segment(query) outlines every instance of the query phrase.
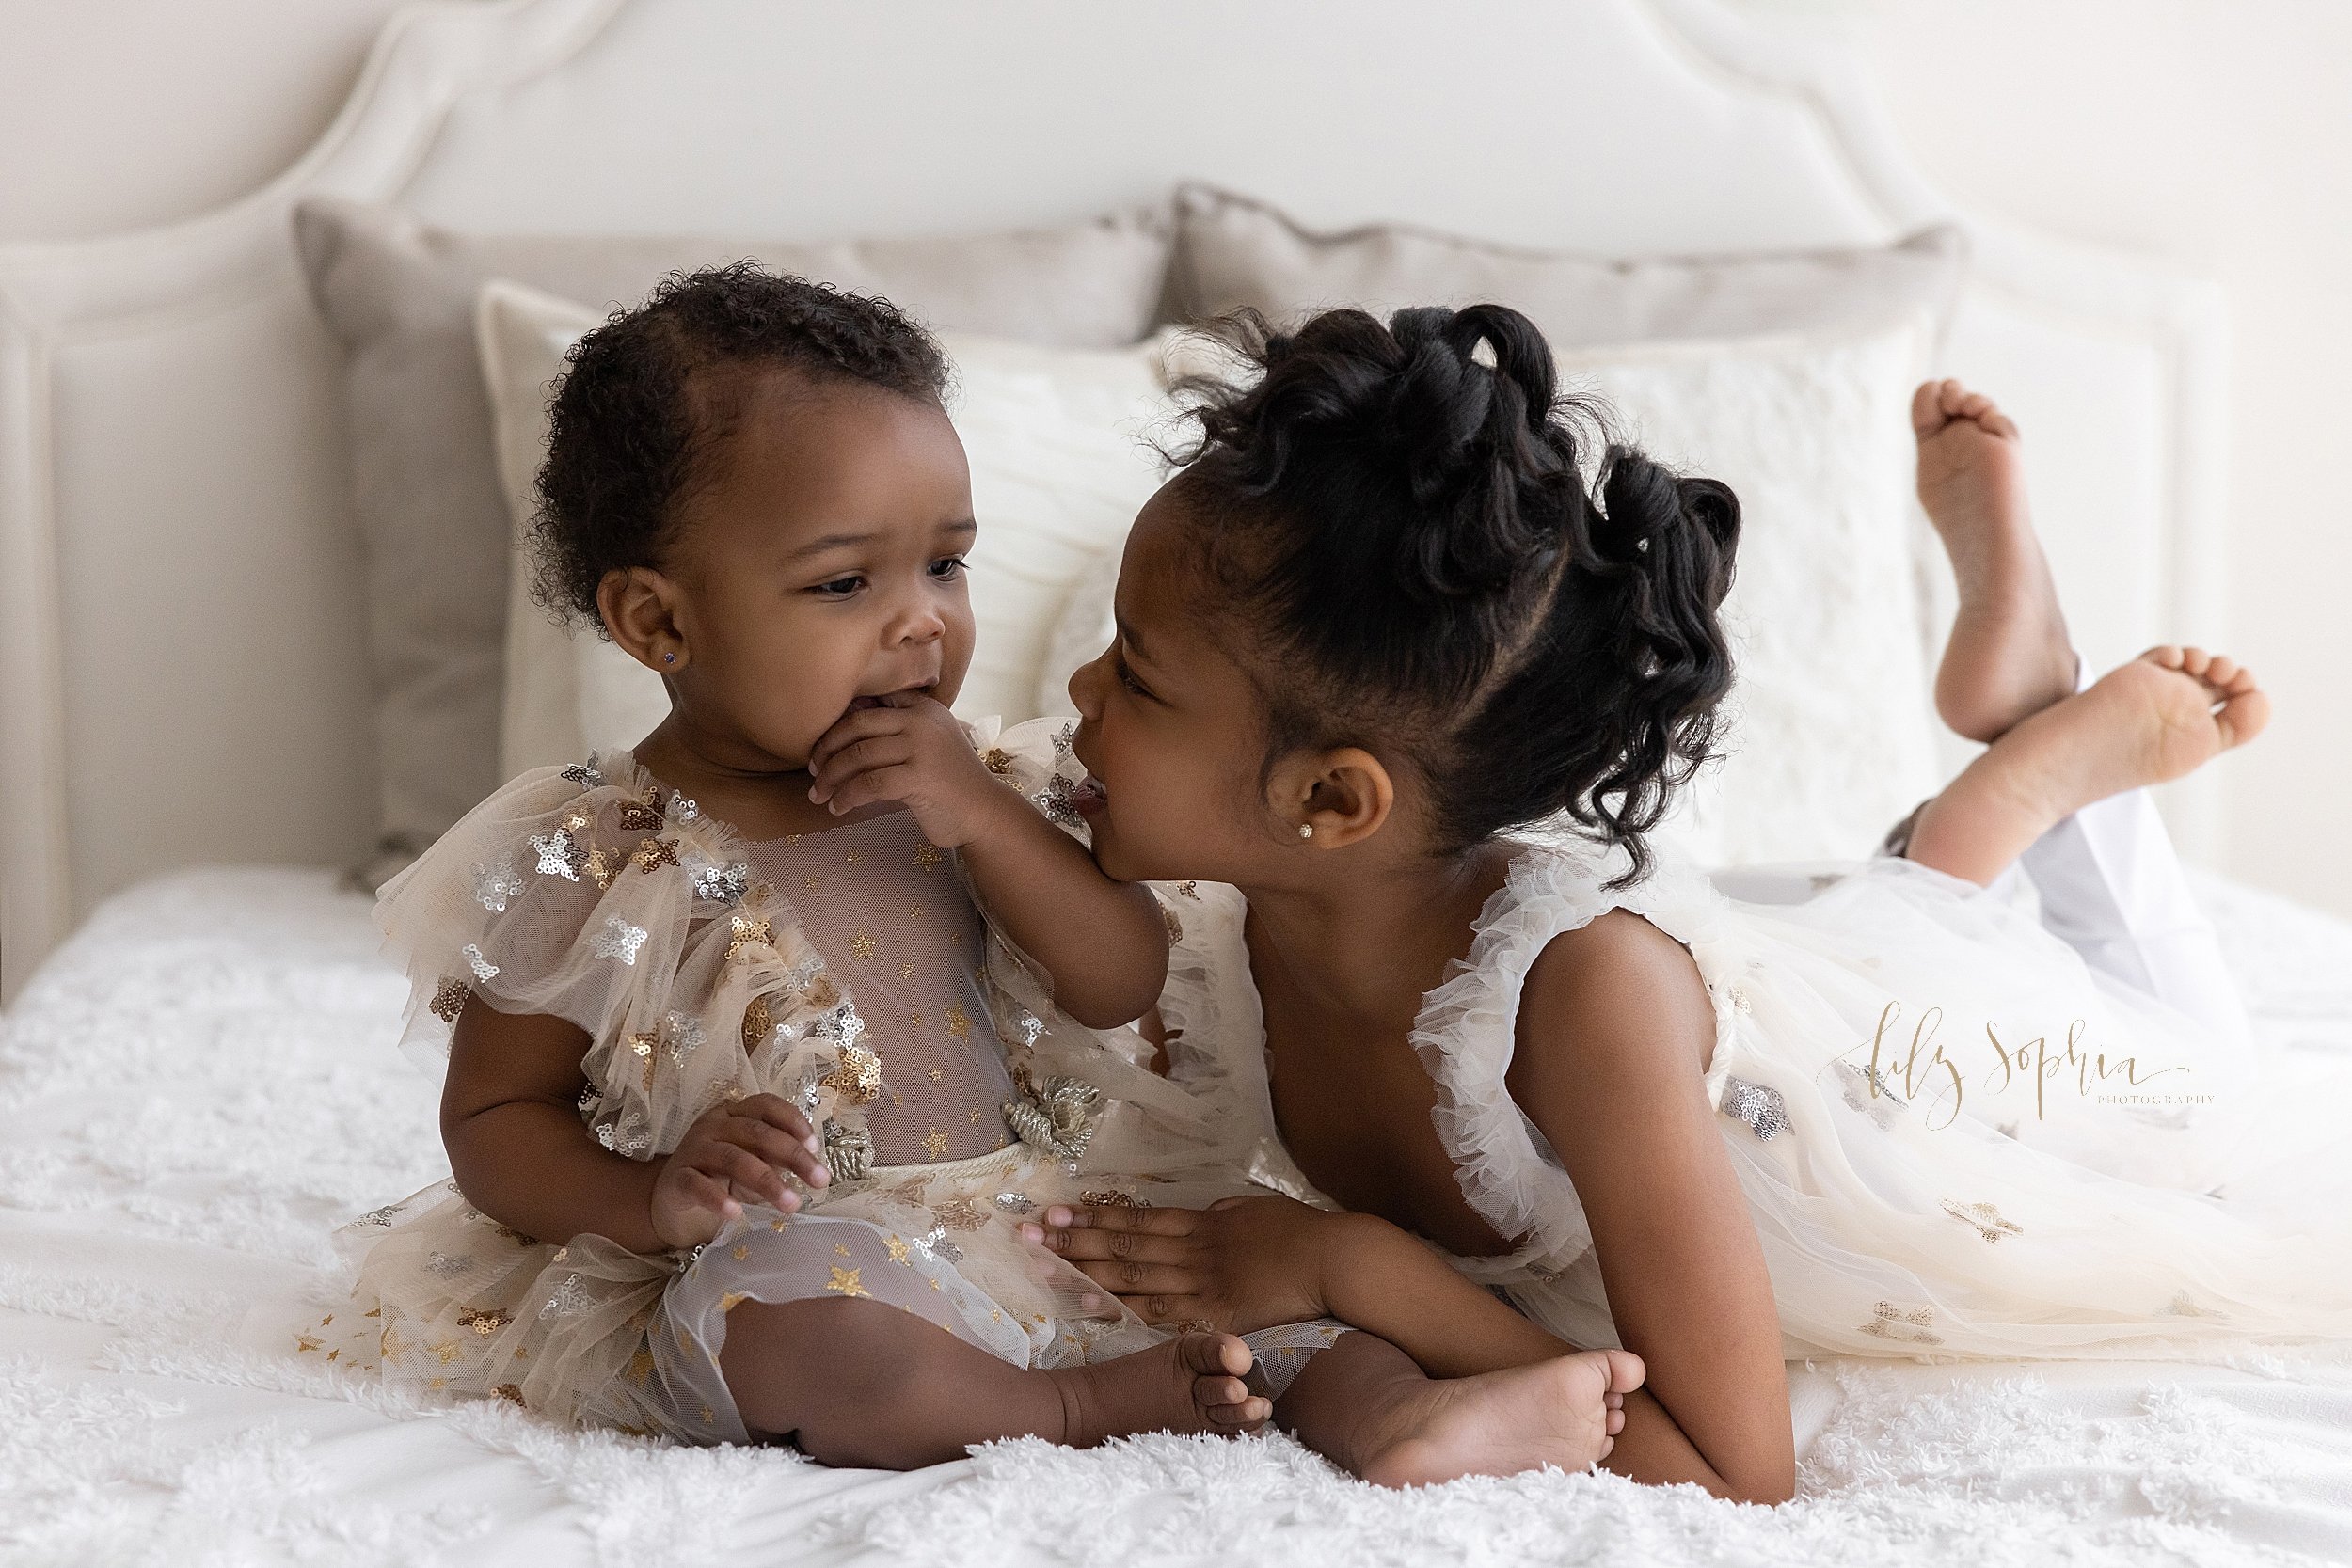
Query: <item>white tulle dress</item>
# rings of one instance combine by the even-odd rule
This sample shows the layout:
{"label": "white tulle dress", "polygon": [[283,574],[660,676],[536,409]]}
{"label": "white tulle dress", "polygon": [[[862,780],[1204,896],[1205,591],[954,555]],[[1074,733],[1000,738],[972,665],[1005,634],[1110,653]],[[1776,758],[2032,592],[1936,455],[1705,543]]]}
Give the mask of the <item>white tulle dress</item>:
{"label": "white tulle dress", "polygon": [[[2193,1354],[2222,1340],[2352,1337],[2352,1161],[2340,1135],[2352,1073],[2323,1095],[2276,1082],[2264,1056],[2092,972],[2028,912],[1925,866],[1894,857],[1818,869],[1796,903],[1742,903],[1668,852],[1646,880],[1619,893],[1602,886],[1628,863],[1588,843],[1526,843],[1478,919],[1466,961],[1426,997],[1411,1039],[1438,1089],[1435,1120],[1470,1207],[1517,1245],[1507,1256],[1451,1259],[1573,1344],[1616,1345],[1590,1229],[1566,1170],[1505,1087],[1523,979],[1549,941],[1616,906],[1639,912],[1689,947],[1715,1004],[1718,1035],[1705,1082],[1768,1259],[1788,1354],[2004,1357]],[[1263,1183],[1323,1202],[1281,1148],[1265,1089],[1263,1022],[1241,931],[1247,904],[1233,889],[1201,884],[1178,966],[1203,978],[1163,1007],[1194,1042],[1217,1039],[1259,1132],[1249,1166]]]}
{"label": "white tulle dress", "polygon": [[[587,1032],[581,1133],[633,1160],[663,1156],[713,1103],[760,1091],[787,1096],[822,1131],[832,1185],[802,1192],[798,1215],[755,1205],[704,1247],[648,1258],[596,1235],[534,1239],[491,1219],[446,1180],[365,1215],[338,1233],[358,1259],[357,1300],[340,1316],[351,1358],[417,1389],[503,1396],[558,1419],[708,1442],[749,1438],[718,1369],[729,1311],[745,1299],[866,1298],[909,1311],[1017,1366],[1052,1367],[1138,1351],[1167,1337],[1119,1307],[1082,1308],[1090,1280],[1017,1235],[1021,1218],[1050,1203],[1202,1205],[1254,1189],[1242,1170],[1253,1130],[1221,1060],[1174,1042],[1166,1077],[1135,1030],[1090,1031],[1057,1013],[1041,978],[975,906],[953,852],[931,846],[903,811],[769,843],[750,843],[650,777],[622,752],[525,775],[485,800],[382,892],[376,918],[413,980],[405,1044],[437,1071],[454,1019],[474,994],[503,1011],[558,1015]],[[1069,725],[1041,721],[996,738],[992,724],[973,731],[991,769],[1071,832],[1083,830],[1066,797],[1084,771],[1067,757]],[[1286,1325],[1248,1337],[1275,1387],[1341,1330],[1327,1323]],[[1180,935],[1187,899],[1171,892],[1167,920]]]}

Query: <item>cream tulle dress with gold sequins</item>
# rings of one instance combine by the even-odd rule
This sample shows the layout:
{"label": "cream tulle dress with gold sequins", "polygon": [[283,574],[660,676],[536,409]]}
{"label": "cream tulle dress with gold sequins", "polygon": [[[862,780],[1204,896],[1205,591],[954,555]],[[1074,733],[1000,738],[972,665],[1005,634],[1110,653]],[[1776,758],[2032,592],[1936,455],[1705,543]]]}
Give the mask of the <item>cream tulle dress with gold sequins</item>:
{"label": "cream tulle dress with gold sequins", "polygon": [[[452,1023],[471,994],[506,1012],[557,1015],[588,1033],[582,1132],[626,1158],[660,1158],[714,1102],[762,1091],[786,1096],[822,1131],[832,1185],[809,1191],[795,1216],[756,1205],[693,1253],[642,1257],[594,1235],[533,1239],[492,1220],[446,1181],[361,1217],[339,1234],[356,1255],[368,1344],[389,1381],[429,1389],[505,1396],[556,1418],[711,1442],[749,1437],[716,1364],[733,1306],[825,1296],[872,1300],[913,1313],[1017,1366],[1052,1367],[1143,1350],[1167,1336],[1117,1307],[1082,1309],[1091,1281],[1017,1235],[1020,1219],[1048,1204],[1205,1203],[1252,1188],[1235,1085],[1217,1059],[1173,1044],[1168,1076],[1148,1070],[1149,1049],[1132,1029],[1094,1032],[1057,1014],[1041,979],[975,906],[953,852],[929,844],[904,811],[765,843],[748,843],[614,752],[583,765],[526,774],[485,800],[382,892],[376,917],[414,987],[404,1044],[438,1070]],[[1040,721],[995,738],[991,725],[973,730],[994,772],[1071,832],[1082,830],[1065,797],[1084,771],[1068,758],[1068,725]],[[1339,1331],[1311,1323],[1248,1337],[1277,1380]]]}
{"label": "cream tulle dress with gold sequins", "polygon": [[[1426,996],[1410,1038],[1437,1087],[1436,1125],[1469,1206],[1517,1245],[1507,1256],[1451,1259],[1572,1344],[1618,1344],[1586,1216],[1562,1161],[1509,1093],[1523,984],[1547,942],[1616,907],[1639,912],[1689,948],[1714,1003],[1717,1031],[1705,1085],[1765,1250],[1788,1355],[2010,1357],[2198,1354],[2233,1339],[2352,1337],[2352,1165],[2340,1134],[2352,1072],[2337,1069],[2329,1086],[2288,1082],[2286,1066],[2240,1037],[2223,1038],[2093,971],[2027,912],[1910,860],[1882,858],[1788,878],[1808,895],[1772,905],[1725,896],[1704,872],[1661,847],[1654,874],[1624,892],[1605,885],[1627,867],[1624,853],[1573,841],[1519,845],[1503,885],[1481,911],[1467,958]],[[1196,1044],[1217,1039],[1262,1134],[1249,1158],[1260,1181],[1314,1199],[1270,1133],[1261,1014],[1242,934],[1246,902],[1233,889],[1201,884],[1172,969],[1212,980],[1171,991],[1163,1017]]]}

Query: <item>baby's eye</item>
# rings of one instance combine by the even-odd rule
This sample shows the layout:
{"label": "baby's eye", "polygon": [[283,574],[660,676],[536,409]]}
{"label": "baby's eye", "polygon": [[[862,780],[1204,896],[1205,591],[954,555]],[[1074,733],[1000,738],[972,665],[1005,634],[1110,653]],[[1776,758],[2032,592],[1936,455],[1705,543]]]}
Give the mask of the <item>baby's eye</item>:
{"label": "baby's eye", "polygon": [[820,596],[842,598],[849,597],[864,585],[865,580],[862,576],[852,574],[813,586],[808,591]]}
{"label": "baby's eye", "polygon": [[959,556],[951,556],[933,562],[930,567],[930,575],[936,579],[942,581],[953,581],[969,569],[965,558]]}

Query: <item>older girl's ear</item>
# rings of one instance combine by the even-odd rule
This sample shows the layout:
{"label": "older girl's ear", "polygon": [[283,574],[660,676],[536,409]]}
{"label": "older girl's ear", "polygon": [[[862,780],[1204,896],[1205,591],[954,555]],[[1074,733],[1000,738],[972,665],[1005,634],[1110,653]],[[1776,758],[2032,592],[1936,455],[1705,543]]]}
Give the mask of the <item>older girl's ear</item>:
{"label": "older girl's ear", "polygon": [[689,646],[675,616],[675,589],[660,573],[645,566],[609,570],[599,583],[596,598],[600,620],[613,641],[638,662],[664,675],[674,675],[685,669],[690,657]]}
{"label": "older girl's ear", "polygon": [[1395,806],[1395,785],[1385,765],[1367,750],[1350,747],[1325,752],[1297,753],[1279,764],[1269,784],[1269,804],[1279,832],[1295,833],[1304,847],[1337,847],[1367,840],[1387,823]]}

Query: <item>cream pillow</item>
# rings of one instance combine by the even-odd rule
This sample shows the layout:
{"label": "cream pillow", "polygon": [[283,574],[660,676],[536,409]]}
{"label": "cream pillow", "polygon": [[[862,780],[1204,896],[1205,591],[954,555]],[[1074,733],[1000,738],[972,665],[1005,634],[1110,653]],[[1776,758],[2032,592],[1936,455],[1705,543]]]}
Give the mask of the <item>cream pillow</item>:
{"label": "cream pillow", "polygon": [[[1162,462],[1145,438],[1167,412],[1164,339],[1119,350],[1056,348],[950,332],[940,337],[957,370],[949,411],[968,453],[980,535],[971,559],[977,647],[956,710],[962,717],[1029,718],[1047,643],[1078,574],[1119,540],[1162,478]],[[484,286],[477,302],[477,343],[490,396],[500,467],[516,532],[506,638],[507,677],[500,759],[505,774],[576,760],[593,747],[635,743],[668,712],[660,678],[596,634],[558,626],[532,601],[525,535],[533,512],[532,486],[545,446],[547,400],[573,341],[604,319],[597,310],[499,279]]]}
{"label": "cream pillow", "polygon": [[[1924,372],[1931,324],[1918,321],[1852,334],[1658,344],[1559,356],[1563,384],[1599,394],[1614,408],[1624,435],[1663,463],[1725,481],[1740,497],[1744,520],[1725,620],[1736,643],[1739,675],[1721,745],[1725,759],[1700,775],[1657,836],[1711,865],[1862,855],[1942,778],[1930,704],[1926,593],[1934,544],[1911,498],[1914,447],[1906,418],[1910,391]],[[1097,655],[1112,637],[1111,594],[1118,577],[1115,548],[1087,574],[1053,640],[1054,656],[1040,678],[1039,711],[1070,712],[1062,689],[1072,669]]]}

